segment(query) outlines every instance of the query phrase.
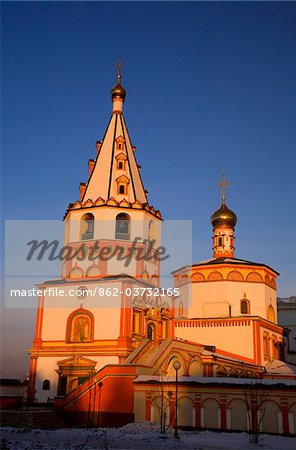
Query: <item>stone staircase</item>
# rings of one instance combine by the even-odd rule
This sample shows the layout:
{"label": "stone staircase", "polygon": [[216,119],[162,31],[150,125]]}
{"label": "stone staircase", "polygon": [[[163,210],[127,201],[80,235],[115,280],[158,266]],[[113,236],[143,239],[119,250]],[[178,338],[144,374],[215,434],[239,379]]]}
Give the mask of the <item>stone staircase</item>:
{"label": "stone staircase", "polygon": [[144,364],[148,362],[155,350],[155,346],[153,342],[149,342],[145,349],[145,350],[136,361],[137,364]]}

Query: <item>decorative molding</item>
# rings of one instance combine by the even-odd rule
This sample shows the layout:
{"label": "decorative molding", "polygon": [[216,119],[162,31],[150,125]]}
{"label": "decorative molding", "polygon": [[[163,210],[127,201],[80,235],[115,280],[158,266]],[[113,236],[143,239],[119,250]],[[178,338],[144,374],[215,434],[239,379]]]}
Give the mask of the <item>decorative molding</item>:
{"label": "decorative molding", "polygon": [[214,327],[237,326],[250,326],[251,322],[250,318],[246,318],[230,318],[208,319],[175,319],[175,326],[180,328],[185,327]]}

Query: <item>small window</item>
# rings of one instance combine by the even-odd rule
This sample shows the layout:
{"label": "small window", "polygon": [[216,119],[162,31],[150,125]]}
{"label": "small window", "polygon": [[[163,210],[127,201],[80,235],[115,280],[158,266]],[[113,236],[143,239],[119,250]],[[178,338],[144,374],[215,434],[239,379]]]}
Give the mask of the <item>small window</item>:
{"label": "small window", "polygon": [[147,337],[148,339],[153,341],[155,338],[155,328],[154,324],[150,323],[148,326],[147,333]]}
{"label": "small window", "polygon": [[118,169],[122,170],[123,168],[123,161],[119,161],[118,164]]}
{"label": "small window", "polygon": [[121,213],[117,215],[116,219],[116,223],[115,238],[117,239],[121,239],[128,240],[130,236],[130,218],[127,214]]}
{"label": "small window", "polygon": [[223,241],[222,237],[218,237],[218,246],[222,246],[223,245]]}
{"label": "small window", "polygon": [[43,381],[42,388],[44,390],[50,390],[50,381],[47,379]]}
{"label": "small window", "polygon": [[118,143],[118,148],[119,150],[122,149],[122,143]]}
{"label": "small window", "polygon": [[249,301],[247,299],[243,299],[242,301],[241,299],[241,314],[249,314],[250,309],[249,306]]}
{"label": "small window", "polygon": [[125,194],[125,185],[120,185],[119,188],[119,194]]}
{"label": "small window", "polygon": [[80,239],[82,240],[93,239],[94,233],[94,218],[93,214],[89,213],[88,214],[84,214],[81,218],[80,225]]}

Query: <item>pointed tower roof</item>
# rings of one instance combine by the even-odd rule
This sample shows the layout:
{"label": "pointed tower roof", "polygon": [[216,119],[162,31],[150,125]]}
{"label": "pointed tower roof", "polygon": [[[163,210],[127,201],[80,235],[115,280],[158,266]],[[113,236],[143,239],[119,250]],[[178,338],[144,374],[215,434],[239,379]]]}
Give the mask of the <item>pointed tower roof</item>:
{"label": "pointed tower roof", "polygon": [[[88,201],[94,205],[103,204],[107,205],[116,204],[120,205],[123,201],[125,206],[129,204],[131,208],[152,210],[148,205],[147,192],[144,188],[140,173],[140,167],[137,163],[135,155],[135,148],[132,144],[122,110],[126,96],[126,92],[121,83],[121,71],[122,63],[116,64],[117,70],[117,77],[116,84],[111,91],[111,95],[113,106],[112,114],[110,119],[102,142],[97,142],[97,154],[95,160],[89,160],[89,174],[87,182],[80,184],[80,202],[77,202],[73,205],[69,205],[69,209],[83,207]],[[160,212],[153,209],[155,215],[161,218]]]}
{"label": "pointed tower roof", "polygon": [[[120,176],[124,176],[127,180],[128,188],[124,197],[128,202],[132,203],[137,201],[141,203],[148,203],[146,192],[145,192],[137,164],[133,148],[122,111],[122,107],[127,93],[121,84],[121,77],[120,72],[117,75],[117,85],[112,89],[111,94],[113,105],[113,111],[93,168],[86,187],[82,201],[89,199],[95,201],[99,196],[106,200],[112,197],[118,201],[123,199],[122,194],[119,194],[118,183],[116,181]],[[118,169],[117,156],[122,153],[126,159],[123,165],[123,169]]]}

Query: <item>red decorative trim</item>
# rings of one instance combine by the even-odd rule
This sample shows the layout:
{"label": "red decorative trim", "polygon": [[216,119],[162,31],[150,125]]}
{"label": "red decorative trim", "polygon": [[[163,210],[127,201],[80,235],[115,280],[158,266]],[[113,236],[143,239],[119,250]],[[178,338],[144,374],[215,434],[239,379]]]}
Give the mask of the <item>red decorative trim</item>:
{"label": "red decorative trim", "polygon": [[200,428],[201,426],[201,397],[199,396],[198,395],[195,399],[195,424],[196,428]]}
{"label": "red decorative trim", "polygon": [[221,397],[220,400],[220,414],[221,412],[220,421],[220,427],[222,430],[226,430],[227,428],[226,408],[226,397]]}
{"label": "red decorative trim", "polygon": [[289,434],[289,421],[288,410],[289,412],[288,404],[288,400],[286,399],[281,399],[281,407],[280,407],[282,415],[283,434]]}

